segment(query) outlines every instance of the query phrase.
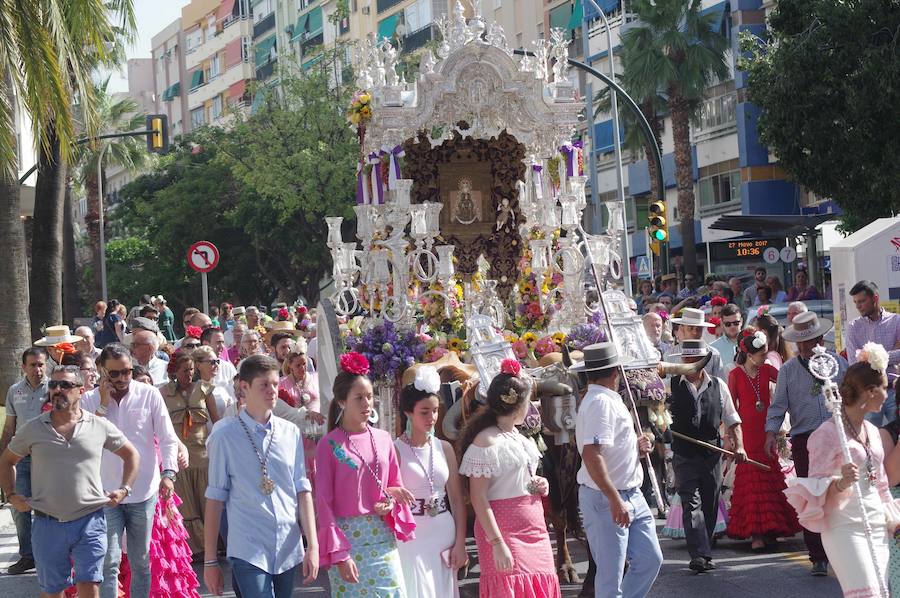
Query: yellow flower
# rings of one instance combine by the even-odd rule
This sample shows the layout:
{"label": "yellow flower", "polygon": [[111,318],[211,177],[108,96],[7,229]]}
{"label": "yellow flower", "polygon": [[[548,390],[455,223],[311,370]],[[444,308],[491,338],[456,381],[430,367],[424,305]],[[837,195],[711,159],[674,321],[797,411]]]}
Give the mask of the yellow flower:
{"label": "yellow flower", "polygon": [[352,113],[349,118],[350,118],[351,123],[357,125],[360,123],[360,115],[357,113]]}
{"label": "yellow flower", "polygon": [[358,100],[363,103],[367,103],[370,101],[371,97],[368,93],[364,93],[359,96]]}
{"label": "yellow flower", "polygon": [[360,114],[365,118],[367,118],[371,116],[371,109],[367,106],[364,107],[360,109]]}
{"label": "yellow flower", "polygon": [[447,346],[450,351],[459,352],[465,350],[465,341],[457,337],[454,337],[450,339],[449,338]]}
{"label": "yellow flower", "polygon": [[513,343],[519,340],[518,336],[514,333],[510,332],[506,332],[504,335],[504,340],[510,343]]}
{"label": "yellow flower", "polygon": [[533,332],[528,331],[521,336],[521,340],[525,342],[529,349],[533,349],[536,345],[538,339],[537,335]]}
{"label": "yellow flower", "polygon": [[552,335],[553,342],[559,346],[562,346],[565,340],[566,336],[563,332],[557,332]]}
{"label": "yellow flower", "polygon": [[532,293],[534,289],[534,285],[529,281],[524,281],[520,286],[521,292],[524,294],[530,294]]}

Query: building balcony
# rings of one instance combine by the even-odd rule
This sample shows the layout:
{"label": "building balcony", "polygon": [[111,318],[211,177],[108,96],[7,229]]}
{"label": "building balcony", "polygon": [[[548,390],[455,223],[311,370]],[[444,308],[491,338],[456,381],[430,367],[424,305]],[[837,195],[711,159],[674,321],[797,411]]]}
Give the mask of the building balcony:
{"label": "building balcony", "polygon": [[404,0],[377,0],[376,5],[377,12],[381,13],[396,5],[401,3]]}
{"label": "building balcony", "polygon": [[193,110],[204,105],[206,101],[226,92],[231,85],[243,80],[248,80],[253,78],[253,71],[251,65],[246,62],[239,62],[219,75],[218,77],[196,88],[191,90],[188,99],[189,110]]}
{"label": "building balcony", "polygon": [[260,21],[254,24],[253,29],[253,39],[256,39],[275,27],[275,13],[274,11]]}
{"label": "building balcony", "polygon": [[428,42],[435,39],[435,27],[433,24],[425,27],[404,37],[402,43],[402,52],[411,52],[423,46]]}
{"label": "building balcony", "polygon": [[185,56],[185,68],[189,71],[199,66],[202,62],[219,53],[224,52],[226,45],[235,40],[250,34],[250,28],[249,21],[245,19],[234,19],[229,26],[220,31],[213,37],[208,39],[191,52]]}

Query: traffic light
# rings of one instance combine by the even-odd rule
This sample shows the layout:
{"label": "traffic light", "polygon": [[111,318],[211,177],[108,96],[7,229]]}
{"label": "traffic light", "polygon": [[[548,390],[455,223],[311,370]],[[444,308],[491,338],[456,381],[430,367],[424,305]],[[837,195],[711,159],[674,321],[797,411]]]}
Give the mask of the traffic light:
{"label": "traffic light", "polygon": [[649,234],[652,241],[659,242],[668,242],[668,228],[666,216],[667,210],[665,202],[661,200],[650,202],[648,215],[649,227]]}
{"label": "traffic light", "polygon": [[169,146],[167,116],[163,114],[155,114],[146,117],[147,140],[147,148],[150,153],[164,154],[168,152]]}

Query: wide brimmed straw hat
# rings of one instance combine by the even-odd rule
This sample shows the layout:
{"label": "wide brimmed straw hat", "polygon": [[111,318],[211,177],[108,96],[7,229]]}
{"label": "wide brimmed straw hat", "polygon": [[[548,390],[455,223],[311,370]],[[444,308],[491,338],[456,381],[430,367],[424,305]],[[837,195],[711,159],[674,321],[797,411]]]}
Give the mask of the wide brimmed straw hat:
{"label": "wide brimmed straw hat", "polygon": [[70,327],[63,325],[55,326],[46,327],[45,332],[45,336],[34,342],[34,346],[43,347],[49,347],[61,343],[74,343],[83,340],[81,336],[71,334]]}
{"label": "wide brimmed straw hat", "polygon": [[677,318],[672,318],[671,321],[674,324],[689,326],[694,326],[708,328],[715,328],[714,324],[705,321],[705,315],[702,310],[694,308],[686,308],[682,310],[682,315]]}

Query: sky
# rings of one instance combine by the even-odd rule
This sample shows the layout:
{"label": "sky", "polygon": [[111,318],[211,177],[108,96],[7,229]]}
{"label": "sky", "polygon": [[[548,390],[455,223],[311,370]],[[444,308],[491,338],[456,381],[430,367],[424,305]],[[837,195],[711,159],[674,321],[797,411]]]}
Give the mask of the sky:
{"label": "sky", "polygon": [[[137,38],[133,46],[127,52],[127,58],[151,58],[151,38],[181,15],[181,9],[191,0],[134,0],[137,26]],[[110,91],[115,92],[127,92],[127,77],[124,71],[120,74],[113,74],[110,83]]]}

